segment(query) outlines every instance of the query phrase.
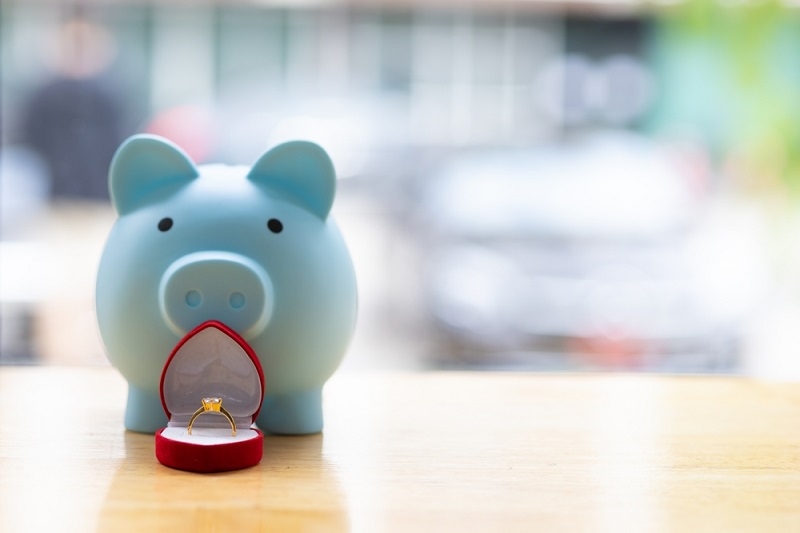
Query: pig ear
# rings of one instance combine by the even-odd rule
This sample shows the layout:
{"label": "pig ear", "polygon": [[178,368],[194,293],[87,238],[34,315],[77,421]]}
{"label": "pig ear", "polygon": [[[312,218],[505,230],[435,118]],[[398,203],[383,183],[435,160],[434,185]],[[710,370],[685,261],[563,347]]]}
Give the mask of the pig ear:
{"label": "pig ear", "polygon": [[121,215],[131,212],[152,200],[156,192],[161,191],[165,195],[182,185],[196,178],[199,174],[197,169],[187,154],[169,140],[153,135],[136,135],[126,140],[117,151],[112,159],[109,178],[109,190],[112,202],[117,211]]}
{"label": "pig ear", "polygon": [[277,146],[262,155],[249,172],[248,179],[285,192],[298,201],[307,209],[322,219],[326,219],[331,209],[335,192],[336,182],[334,167],[327,153],[318,145],[305,141],[292,141]]}

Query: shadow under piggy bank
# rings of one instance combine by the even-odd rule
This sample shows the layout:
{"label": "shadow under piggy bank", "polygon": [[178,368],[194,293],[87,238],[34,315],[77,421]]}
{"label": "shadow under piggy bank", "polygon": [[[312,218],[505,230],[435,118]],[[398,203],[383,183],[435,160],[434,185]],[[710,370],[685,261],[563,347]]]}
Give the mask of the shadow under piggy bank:
{"label": "shadow under piggy bank", "polygon": [[323,434],[297,437],[265,435],[263,460],[258,466],[242,470],[215,474],[199,474],[170,469],[158,463],[154,457],[154,436],[125,432],[126,457],[118,467],[106,496],[98,523],[98,531],[267,531],[308,530],[347,531],[349,527],[345,496],[332,467],[322,457]]}

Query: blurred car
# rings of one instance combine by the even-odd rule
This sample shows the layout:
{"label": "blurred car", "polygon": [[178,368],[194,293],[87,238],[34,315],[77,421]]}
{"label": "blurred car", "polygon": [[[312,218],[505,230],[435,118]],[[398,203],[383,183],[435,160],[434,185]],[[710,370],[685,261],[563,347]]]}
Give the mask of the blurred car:
{"label": "blurred car", "polygon": [[751,275],[759,266],[736,258],[753,256],[745,246],[708,246],[706,189],[677,167],[669,155],[649,141],[633,135],[612,134],[535,149],[468,154],[454,160],[424,185],[422,223],[426,226],[423,262],[427,312],[435,331],[437,361],[445,365],[566,370],[583,369],[629,369],[659,371],[729,371],[735,369],[742,322],[755,296]]}

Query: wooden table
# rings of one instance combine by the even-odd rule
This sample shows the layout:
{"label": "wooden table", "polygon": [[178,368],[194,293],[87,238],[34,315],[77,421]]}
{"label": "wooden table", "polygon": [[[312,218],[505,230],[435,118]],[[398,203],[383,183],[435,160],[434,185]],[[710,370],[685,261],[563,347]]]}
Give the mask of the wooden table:
{"label": "wooden table", "polygon": [[325,388],[327,430],[319,436],[265,438],[264,460],[258,467],[233,473],[201,475],[167,469],[154,460],[152,436],[125,432],[122,427],[125,384],[113,369],[11,368],[0,368],[0,531],[366,531],[752,531],[763,532],[800,531],[800,384],[766,384],[735,378],[620,376],[572,376],[462,373],[388,374],[339,374]]}

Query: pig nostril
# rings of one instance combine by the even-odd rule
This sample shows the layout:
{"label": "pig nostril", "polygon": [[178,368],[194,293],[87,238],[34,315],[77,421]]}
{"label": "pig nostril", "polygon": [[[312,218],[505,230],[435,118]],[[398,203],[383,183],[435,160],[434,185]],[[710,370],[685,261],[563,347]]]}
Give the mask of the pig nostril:
{"label": "pig nostril", "polygon": [[232,308],[237,309],[241,309],[244,305],[246,300],[244,294],[237,292],[231,294],[229,302]]}
{"label": "pig nostril", "polygon": [[201,293],[195,290],[190,290],[192,291],[187,292],[185,299],[186,303],[189,307],[198,307],[202,301],[202,297]]}

